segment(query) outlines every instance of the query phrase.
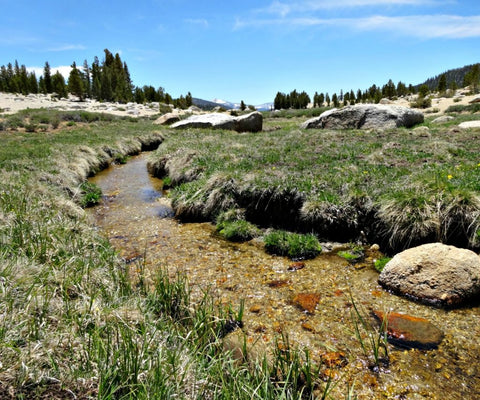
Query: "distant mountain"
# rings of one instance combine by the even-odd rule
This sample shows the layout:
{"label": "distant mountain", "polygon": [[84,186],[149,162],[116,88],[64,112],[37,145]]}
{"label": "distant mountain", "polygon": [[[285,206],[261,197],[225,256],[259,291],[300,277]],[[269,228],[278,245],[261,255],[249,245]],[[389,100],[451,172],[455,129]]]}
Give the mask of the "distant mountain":
{"label": "distant mountain", "polygon": [[[221,107],[228,110],[235,109],[240,109],[240,103],[235,103],[219,99],[215,99],[211,101],[201,99],[197,98],[193,98],[192,101],[194,105],[204,110],[211,110],[217,107]],[[254,106],[258,111],[269,111],[273,107],[273,103],[266,103]]]}
{"label": "distant mountain", "polygon": [[434,77],[428,79],[424,82],[416,86],[417,88],[424,84],[428,86],[430,90],[437,90],[440,77],[444,74],[446,75],[447,86],[452,82],[456,83],[457,87],[463,87],[463,83],[465,76],[471,69],[475,64],[471,64],[473,65],[468,65],[463,67],[449,70],[438,75]]}

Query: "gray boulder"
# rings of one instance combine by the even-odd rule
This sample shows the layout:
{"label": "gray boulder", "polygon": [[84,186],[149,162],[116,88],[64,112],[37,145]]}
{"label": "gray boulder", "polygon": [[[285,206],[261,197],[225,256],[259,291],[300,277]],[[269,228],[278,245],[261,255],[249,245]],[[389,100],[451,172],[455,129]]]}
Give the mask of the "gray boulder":
{"label": "gray boulder", "polygon": [[407,107],[376,104],[359,104],[357,105],[349,106],[339,109],[334,109],[326,111],[319,116],[308,120],[301,125],[301,129],[360,129],[381,128],[385,129],[399,127],[411,127],[424,121],[424,116],[422,112]]}
{"label": "gray boulder", "polygon": [[262,130],[263,122],[263,117],[261,113],[257,112],[254,112],[249,114],[236,117],[231,116],[226,114],[214,113],[192,116],[184,120],[174,123],[171,127],[175,129],[200,128],[209,128],[216,129],[233,130],[239,132],[258,132]]}
{"label": "gray boulder", "polygon": [[165,114],[156,119],[153,123],[155,124],[162,125],[170,125],[179,121],[180,121],[179,115],[177,114],[172,113],[169,113]]}
{"label": "gray boulder", "polygon": [[459,128],[463,129],[478,128],[480,127],[480,120],[472,120],[474,121],[469,121],[463,122],[459,124]]}
{"label": "gray boulder", "polygon": [[379,283],[385,288],[395,293],[418,301],[436,306],[451,307],[461,306],[470,301],[478,301],[480,297],[480,257],[472,251],[438,243],[432,243],[405,250],[398,254],[388,262],[379,277]]}
{"label": "gray boulder", "polygon": [[445,123],[450,121],[454,119],[454,117],[446,115],[444,115],[439,117],[438,117],[433,120],[432,123]]}
{"label": "gray boulder", "polygon": [[473,99],[472,99],[468,102],[472,104],[475,103],[480,103],[480,95],[475,96]]}

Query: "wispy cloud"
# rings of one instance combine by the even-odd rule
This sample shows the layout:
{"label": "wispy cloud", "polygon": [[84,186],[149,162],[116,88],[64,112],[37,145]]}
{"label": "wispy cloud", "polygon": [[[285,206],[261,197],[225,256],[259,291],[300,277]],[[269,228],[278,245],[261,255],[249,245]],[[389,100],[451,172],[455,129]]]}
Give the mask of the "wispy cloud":
{"label": "wispy cloud", "polygon": [[431,6],[451,3],[455,0],[445,0],[441,1],[437,0],[344,0],[340,1],[336,0],[303,0],[291,2],[283,2],[275,0],[269,6],[257,10],[257,13],[265,13],[277,15],[283,18],[290,14],[299,12],[303,13],[308,12],[313,12],[323,10],[328,10],[354,8],[369,7],[396,6]]}
{"label": "wispy cloud", "polygon": [[430,39],[439,38],[456,39],[480,37],[480,15],[470,16],[444,15],[423,15],[391,16],[375,15],[373,16],[350,18],[339,18],[293,17],[254,19],[245,20],[237,19],[234,29],[242,29],[248,27],[255,27],[278,26],[296,28],[301,28],[329,26],[333,26],[362,32],[377,31],[391,32],[396,35],[414,37],[422,39]]}
{"label": "wispy cloud", "polygon": [[86,46],[79,44],[63,44],[65,45],[61,45],[53,47],[47,48],[47,51],[54,52],[59,52],[77,50],[86,50],[87,48]]}
{"label": "wispy cloud", "polygon": [[186,18],[188,19],[184,19],[184,22],[191,25],[202,26],[200,27],[208,28],[209,26],[209,22],[205,19],[194,19]]}

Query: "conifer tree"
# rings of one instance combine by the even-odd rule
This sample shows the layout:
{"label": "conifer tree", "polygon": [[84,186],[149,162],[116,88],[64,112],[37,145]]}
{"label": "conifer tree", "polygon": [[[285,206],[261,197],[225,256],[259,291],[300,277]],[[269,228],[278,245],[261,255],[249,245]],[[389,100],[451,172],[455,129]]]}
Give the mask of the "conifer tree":
{"label": "conifer tree", "polygon": [[332,96],[332,98],[333,106],[337,108],[340,105],[337,94],[335,92]]}
{"label": "conifer tree", "polygon": [[97,56],[95,56],[94,61],[92,64],[91,69],[91,82],[92,86],[91,90],[92,94],[91,94],[94,99],[100,100],[101,92],[101,71],[99,61]]}
{"label": "conifer tree", "polygon": [[92,96],[91,72],[90,68],[86,59],[85,58],[83,65],[83,83],[85,91],[86,97],[91,98]]}
{"label": "conifer tree", "polygon": [[32,72],[28,74],[28,83],[29,93],[33,93],[36,94],[39,92],[39,88],[38,83],[35,72]]}
{"label": "conifer tree", "polygon": [[186,103],[187,108],[192,106],[193,104],[193,100],[192,96],[190,92],[189,91],[185,97]]}
{"label": "conifer tree", "polygon": [[68,96],[66,83],[64,78],[62,74],[58,71],[56,71],[56,72],[52,77],[52,87],[54,92],[57,93],[60,98],[65,98]]}
{"label": "conifer tree", "polygon": [[52,87],[51,73],[50,66],[48,62],[46,62],[44,67],[43,80],[44,80],[45,94],[53,92]]}
{"label": "conifer tree", "polygon": [[73,62],[71,71],[70,72],[68,82],[68,91],[78,97],[80,101],[83,101],[84,95],[84,90],[83,83],[80,72],[79,71],[76,66],[76,62]]}

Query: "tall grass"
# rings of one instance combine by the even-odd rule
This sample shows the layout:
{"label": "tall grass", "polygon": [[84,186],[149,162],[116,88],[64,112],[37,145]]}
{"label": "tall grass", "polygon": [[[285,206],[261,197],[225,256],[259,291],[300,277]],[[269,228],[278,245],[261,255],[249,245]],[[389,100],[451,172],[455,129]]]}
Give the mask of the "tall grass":
{"label": "tall grass", "polygon": [[29,398],[85,398],[118,399],[181,398],[234,399],[296,399],[312,397],[311,387],[318,384],[311,361],[279,353],[271,359],[239,360],[223,348],[225,337],[242,326],[243,303],[220,309],[208,293],[193,302],[186,278],[181,275],[172,276],[158,265],[158,276],[150,287],[129,269],[138,267],[122,263],[115,251],[90,224],[79,204],[83,191],[81,185],[89,174],[119,156],[136,152],[160,139],[148,121],[138,121],[133,129],[130,121],[93,121],[49,136],[42,132],[3,132],[0,156],[0,397]]}

